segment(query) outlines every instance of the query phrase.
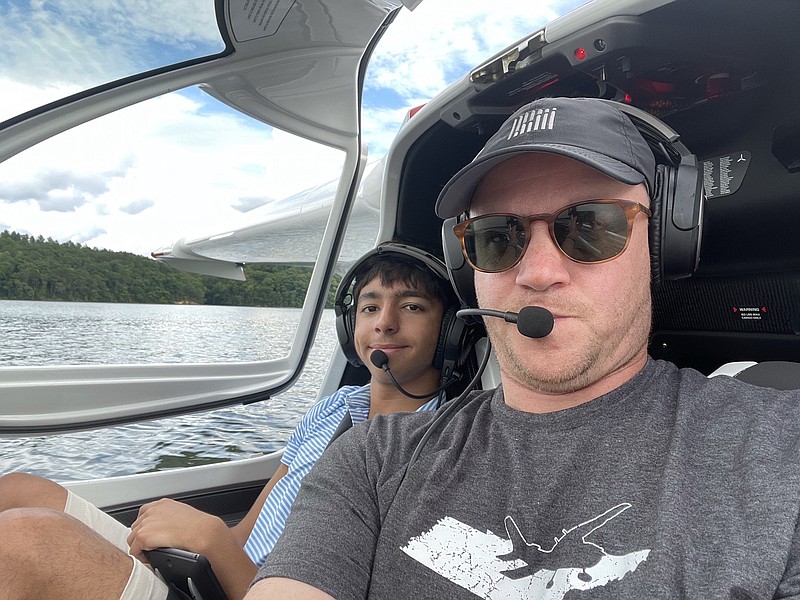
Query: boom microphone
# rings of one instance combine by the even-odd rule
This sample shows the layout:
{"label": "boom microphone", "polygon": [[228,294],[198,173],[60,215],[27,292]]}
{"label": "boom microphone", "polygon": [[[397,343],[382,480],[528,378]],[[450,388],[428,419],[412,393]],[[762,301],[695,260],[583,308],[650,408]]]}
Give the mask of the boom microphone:
{"label": "boom microphone", "polygon": [[519,332],[526,337],[538,339],[546,336],[551,333],[554,325],[554,318],[551,312],[543,307],[533,306],[526,306],[521,309],[519,313],[511,312],[504,312],[496,310],[486,309],[463,309],[456,312],[457,317],[462,318],[469,316],[488,316],[500,318],[507,322],[516,324]]}
{"label": "boom microphone", "polygon": [[384,351],[375,349],[370,356],[370,360],[375,367],[380,368],[386,370],[388,369],[388,357]]}
{"label": "boom microphone", "polygon": [[419,395],[413,394],[405,390],[399,383],[391,372],[388,364],[389,359],[386,353],[379,349],[375,349],[370,355],[370,360],[374,366],[382,369],[386,372],[394,386],[404,395],[412,399],[419,400],[430,398],[441,392],[459,378],[456,377],[452,378],[443,385],[431,392]]}

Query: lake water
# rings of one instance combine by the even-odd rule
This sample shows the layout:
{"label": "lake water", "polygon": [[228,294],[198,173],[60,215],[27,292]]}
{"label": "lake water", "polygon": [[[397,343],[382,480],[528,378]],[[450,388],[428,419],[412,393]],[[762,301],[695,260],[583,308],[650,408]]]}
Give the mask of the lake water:
{"label": "lake water", "polygon": [[[301,309],[239,307],[0,301],[0,366],[78,364],[207,362],[265,360],[283,355],[291,344]],[[27,471],[62,481],[129,474],[257,456],[280,449],[303,414],[316,397],[318,387],[336,345],[333,310],[324,311],[319,332],[302,376],[290,390],[263,402],[161,420],[69,434],[8,439],[0,438],[0,472]]]}

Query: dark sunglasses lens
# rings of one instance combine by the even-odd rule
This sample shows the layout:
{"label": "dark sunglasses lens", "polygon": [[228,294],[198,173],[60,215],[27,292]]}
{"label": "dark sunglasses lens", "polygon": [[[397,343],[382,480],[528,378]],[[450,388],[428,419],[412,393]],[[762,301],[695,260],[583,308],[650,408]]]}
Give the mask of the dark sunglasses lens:
{"label": "dark sunglasses lens", "polygon": [[625,249],[628,235],[628,226],[626,214],[621,206],[611,203],[586,203],[571,207],[557,215],[554,224],[554,231],[557,243],[566,255],[579,262],[598,262],[616,257]]}
{"label": "dark sunglasses lens", "polygon": [[464,233],[464,245],[468,259],[477,269],[488,272],[498,272],[511,268],[517,261],[524,251],[525,245],[525,234],[524,227],[520,220],[512,216],[495,215],[478,218],[467,226]]}

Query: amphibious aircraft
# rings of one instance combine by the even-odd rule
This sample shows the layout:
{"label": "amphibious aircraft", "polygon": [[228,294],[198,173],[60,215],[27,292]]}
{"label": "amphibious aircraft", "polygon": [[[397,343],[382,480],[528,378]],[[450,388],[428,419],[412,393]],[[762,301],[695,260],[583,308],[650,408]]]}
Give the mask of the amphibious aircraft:
{"label": "amphibious aircraft", "polygon": [[[304,368],[334,274],[375,244],[398,237],[442,255],[443,223],[432,210],[440,189],[518,106],[541,96],[598,97],[630,108],[669,168],[665,173],[667,193],[659,220],[666,256],[655,292],[650,354],[709,374],[731,362],[797,361],[800,356],[800,120],[800,79],[795,73],[800,56],[794,24],[800,19],[800,3],[790,0],[594,0],[508,44],[505,50],[479,63],[417,111],[401,128],[384,158],[368,164],[360,124],[360,92],[370,52],[397,12],[415,8],[408,0],[278,1],[270,17],[254,13],[246,0],[219,0],[214,4],[222,50],[99,84],[14,115],[0,124],[0,162],[8,160],[63,132],[184,87],[197,86],[228,108],[326,148],[334,148],[343,167],[333,182],[274,201],[250,215],[255,221],[205,236],[189,236],[155,253],[158,258],[190,271],[240,279],[242,264],[313,264],[314,268],[293,342],[276,358],[244,362],[11,367],[0,368],[0,436],[49,435],[258,402],[292,388]],[[280,461],[280,451],[253,458],[198,467],[72,482],[67,485],[128,523],[143,502],[165,496],[177,497],[233,522],[245,512]],[[319,397],[365,376],[336,352],[318,386]],[[487,389],[498,384],[497,368],[491,360],[479,385]],[[702,191],[691,188],[692,203],[685,204],[687,173],[699,174]],[[469,276],[463,265],[450,263],[455,281]],[[654,125],[649,114],[667,125]],[[465,294],[465,307],[475,301]]]}

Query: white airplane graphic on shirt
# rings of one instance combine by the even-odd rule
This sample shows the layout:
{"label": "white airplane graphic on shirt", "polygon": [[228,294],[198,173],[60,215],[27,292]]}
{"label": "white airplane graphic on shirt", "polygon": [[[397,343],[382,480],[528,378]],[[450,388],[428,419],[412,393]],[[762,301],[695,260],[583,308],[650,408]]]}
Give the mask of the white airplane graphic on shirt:
{"label": "white airplane graphic on shirt", "polygon": [[421,536],[411,539],[402,550],[408,555],[452,582],[487,600],[543,598],[550,600],[562,600],[570,590],[587,590],[620,580],[646,560],[650,550],[643,550],[620,556],[609,554],[601,546],[588,540],[588,536],[605,525],[632,506],[627,503],[623,503],[569,529],[562,529],[562,535],[555,538],[551,548],[543,549],[541,545],[527,542],[513,518],[509,516],[505,521],[509,539],[503,539],[488,531],[483,533],[450,517],[445,517]]}

